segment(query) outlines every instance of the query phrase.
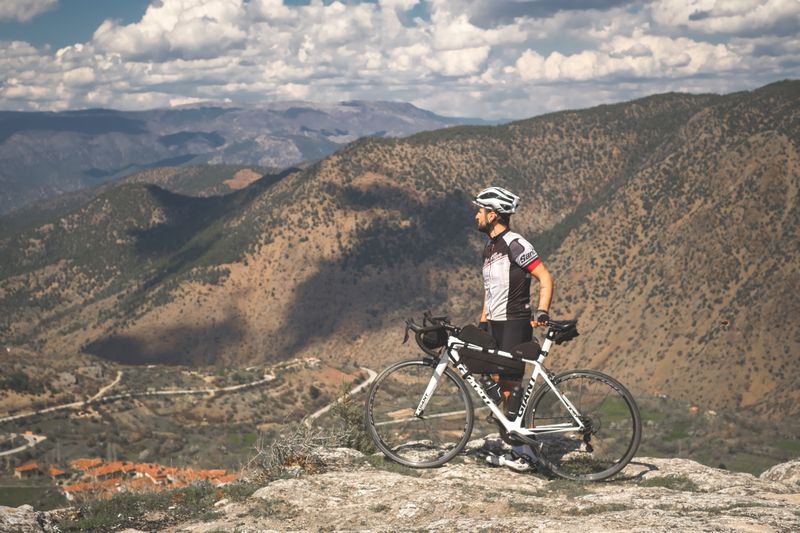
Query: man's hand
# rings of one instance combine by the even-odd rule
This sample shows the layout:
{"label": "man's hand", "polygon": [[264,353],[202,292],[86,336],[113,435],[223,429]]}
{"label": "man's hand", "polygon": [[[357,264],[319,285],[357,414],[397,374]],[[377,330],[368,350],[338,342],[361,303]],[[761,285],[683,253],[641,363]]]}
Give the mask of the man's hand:
{"label": "man's hand", "polygon": [[539,308],[535,313],[531,324],[533,328],[540,327],[545,327],[550,323],[550,318],[548,312]]}

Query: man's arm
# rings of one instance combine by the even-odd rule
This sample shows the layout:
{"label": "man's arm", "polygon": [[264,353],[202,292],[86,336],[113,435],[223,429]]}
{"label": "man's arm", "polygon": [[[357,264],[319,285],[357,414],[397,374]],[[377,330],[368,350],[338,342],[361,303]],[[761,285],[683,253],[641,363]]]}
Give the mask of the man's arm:
{"label": "man's arm", "polygon": [[546,326],[548,321],[539,322],[538,318],[542,311],[549,315],[550,306],[553,292],[553,279],[549,272],[546,268],[543,263],[539,262],[530,274],[537,279],[539,283],[539,293],[538,306],[536,311],[534,311],[531,323],[533,327]]}

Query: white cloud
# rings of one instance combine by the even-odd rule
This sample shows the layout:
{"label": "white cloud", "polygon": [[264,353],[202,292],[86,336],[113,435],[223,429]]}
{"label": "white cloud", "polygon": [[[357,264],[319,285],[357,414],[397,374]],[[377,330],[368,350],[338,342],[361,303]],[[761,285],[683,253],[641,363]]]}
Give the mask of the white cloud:
{"label": "white cloud", "polygon": [[284,5],[282,0],[254,0],[249,4],[250,14],[262,20],[271,21],[291,20],[297,17],[297,11],[290,8]]}
{"label": "white cloud", "polygon": [[631,36],[618,36],[595,50],[588,50],[569,55],[553,52],[546,58],[532,50],[526,50],[516,61],[516,68],[522,80],[559,81],[576,81],[599,80],[615,76],[650,78],[670,78],[694,75],[701,72],[706,75],[736,69],[745,61],[726,45],[697,42],[687,38],[673,38],[649,35],[640,31]]}
{"label": "white cloud", "polygon": [[435,59],[428,61],[434,71],[439,72],[447,76],[462,76],[475,73],[479,70],[486,60],[490,51],[490,46],[480,46],[476,47],[452,50],[446,50],[438,52]]}
{"label": "white cloud", "polygon": [[96,79],[94,70],[88,67],[81,67],[64,72],[64,83],[69,86],[81,87],[92,84]]}
{"label": "white cloud", "polygon": [[241,28],[244,9],[242,0],[167,0],[149,6],[140,22],[123,26],[112,20],[105,20],[94,33],[94,42],[102,52],[118,53],[124,58],[134,60],[150,59],[161,60],[171,57],[190,59],[214,57],[242,43],[248,34]]}
{"label": "white cloud", "polygon": [[0,61],[5,62],[9,62],[14,59],[30,57],[38,57],[39,53],[35,47],[24,41],[18,41],[4,42],[0,41],[0,50],[2,50],[2,54],[0,54]]}
{"label": "white cloud", "polygon": [[[187,97],[177,97],[175,98],[170,98],[168,103],[170,107],[178,107],[191,105],[205,103],[209,102],[209,100],[201,98]],[[232,101],[229,99],[222,99],[221,102],[225,103],[229,103]]]}
{"label": "white cloud", "polygon": [[310,90],[308,86],[294,83],[287,83],[280,87],[281,92],[286,95],[290,99],[304,99],[308,97]]}
{"label": "white cloud", "polygon": [[411,9],[421,2],[419,0],[379,0],[379,5],[384,9],[397,9],[402,11],[406,11]]}
{"label": "white cloud", "polygon": [[26,22],[47,11],[54,9],[58,4],[58,0],[0,0],[0,20],[16,20],[22,22]]}
{"label": "white cloud", "polygon": [[545,62],[545,58],[534,50],[527,49],[516,62],[516,67],[523,80],[529,81],[544,78]]}
{"label": "white cloud", "polygon": [[724,91],[755,87],[776,79],[800,76],[800,44],[795,34],[784,30],[800,16],[800,2],[780,0],[715,2],[711,0],[659,0],[651,4],[621,0],[592,1],[593,9],[581,9],[574,3],[495,0],[396,0],[332,2],[313,1],[308,5],[287,5],[280,0],[164,0],[150,5],[139,20],[128,25],[108,19],[97,28],[91,40],[62,48],[55,53],[25,43],[0,41],[0,109],[59,109],[102,105],[130,109],[230,98],[233,102],[278,99],[309,99],[332,101],[356,98],[406,100],[445,114],[519,118],[566,107],[580,107],[672,90]]}
{"label": "white cloud", "polygon": [[685,27],[693,30],[712,34],[717,33],[747,33],[769,31],[790,26],[796,34],[800,26],[800,17],[797,0],[659,0],[651,6],[654,21],[660,25],[670,27]]}
{"label": "white cloud", "polygon": [[493,29],[485,30],[471,24],[466,15],[462,14],[455,17],[446,11],[437,11],[433,17],[434,46],[438,49],[447,50],[454,50],[481,45],[493,45],[523,42],[527,36],[518,24],[503,26]]}

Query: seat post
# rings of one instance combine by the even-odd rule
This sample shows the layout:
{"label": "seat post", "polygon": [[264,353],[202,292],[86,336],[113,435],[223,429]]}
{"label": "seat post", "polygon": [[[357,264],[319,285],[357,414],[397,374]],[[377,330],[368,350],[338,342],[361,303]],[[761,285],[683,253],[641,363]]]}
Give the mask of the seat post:
{"label": "seat post", "polygon": [[548,327],[546,334],[539,353],[539,357],[537,358],[537,362],[542,363],[548,354],[553,342],[555,335],[555,331],[550,327]]}

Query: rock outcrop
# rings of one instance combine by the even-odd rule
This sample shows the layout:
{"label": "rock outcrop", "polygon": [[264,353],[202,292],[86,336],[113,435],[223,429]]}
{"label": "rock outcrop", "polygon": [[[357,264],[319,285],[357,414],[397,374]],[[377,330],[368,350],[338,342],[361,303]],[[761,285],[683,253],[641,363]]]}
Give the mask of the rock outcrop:
{"label": "rock outcrop", "polygon": [[613,481],[589,484],[550,479],[542,474],[520,474],[486,465],[477,458],[429,471],[401,470],[374,460],[314,476],[275,481],[255,492],[248,501],[223,505],[220,519],[205,523],[183,524],[170,531],[210,532],[231,527],[243,532],[271,530],[279,531],[358,530],[381,531],[583,531],[800,531],[800,488],[777,481],[706,467],[690,460],[639,458]]}
{"label": "rock outcrop", "polygon": [[761,480],[776,481],[781,482],[793,487],[796,489],[800,487],[800,460],[795,460],[789,462],[778,464],[764,472],[759,476]]}
{"label": "rock outcrop", "polygon": [[[297,472],[298,476],[269,482],[242,501],[219,500],[205,517],[176,524],[162,516],[158,522],[149,522],[144,530],[202,533],[217,531],[451,531],[665,531],[800,531],[800,487],[797,483],[799,460],[776,466],[759,477],[711,468],[686,459],[638,458],[613,480],[599,483],[579,483],[550,478],[541,473],[521,474],[487,465],[478,450],[435,470],[411,470],[386,461],[380,456],[364,456],[354,450],[325,450],[326,471],[313,475]],[[39,513],[27,507],[13,509],[0,507],[0,531],[54,532],[59,512]]]}

